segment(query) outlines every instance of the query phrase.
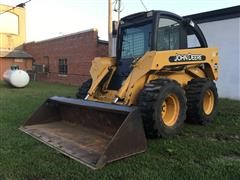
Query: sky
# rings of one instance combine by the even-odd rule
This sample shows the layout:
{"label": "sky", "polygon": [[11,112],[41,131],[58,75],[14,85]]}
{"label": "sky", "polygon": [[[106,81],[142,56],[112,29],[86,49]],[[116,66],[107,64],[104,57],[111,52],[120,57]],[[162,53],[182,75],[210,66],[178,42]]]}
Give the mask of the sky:
{"label": "sky", "polygon": [[[38,41],[63,35],[94,28],[98,29],[100,39],[107,40],[108,20],[108,0],[32,0],[26,4],[26,20],[27,42],[34,41]],[[161,10],[170,11],[182,16],[219,9],[240,5],[240,0],[142,0],[147,8],[147,10]],[[121,18],[127,15],[145,10],[140,0],[122,0],[122,7]],[[0,0],[0,4],[5,4],[14,6],[28,0]],[[116,13],[113,13],[113,19],[116,19]]]}

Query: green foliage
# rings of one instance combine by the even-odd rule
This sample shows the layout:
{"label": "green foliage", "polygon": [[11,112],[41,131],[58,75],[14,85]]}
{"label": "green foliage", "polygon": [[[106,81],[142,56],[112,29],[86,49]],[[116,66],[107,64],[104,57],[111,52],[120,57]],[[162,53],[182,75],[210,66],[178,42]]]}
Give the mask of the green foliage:
{"label": "green foliage", "polygon": [[148,148],[146,152],[135,156],[111,163],[100,170],[94,171],[46,146],[34,139],[18,130],[19,126],[45,101],[47,97],[55,95],[64,96],[74,96],[77,87],[39,82],[33,82],[27,87],[23,89],[16,89],[8,87],[2,82],[0,82],[0,179],[65,179],[146,179],[239,179],[240,173],[240,102],[225,99],[221,99],[220,101],[218,114],[213,124],[206,126],[194,125],[186,124],[181,134],[173,138],[148,140]]}

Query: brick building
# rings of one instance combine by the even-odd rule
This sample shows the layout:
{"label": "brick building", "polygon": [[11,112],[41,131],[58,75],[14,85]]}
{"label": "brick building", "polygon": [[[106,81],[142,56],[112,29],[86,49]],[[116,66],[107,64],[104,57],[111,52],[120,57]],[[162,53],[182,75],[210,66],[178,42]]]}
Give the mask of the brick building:
{"label": "brick building", "polygon": [[84,81],[89,78],[89,71],[91,66],[91,62],[94,57],[98,57],[107,56],[108,52],[108,42],[104,41],[98,39],[98,33],[96,29],[92,29],[83,31],[54,38],[37,42],[32,42],[24,44],[24,50],[30,54],[34,57],[34,64],[39,66],[43,66],[45,70],[41,73],[37,73],[36,78],[43,81],[65,83],[63,84],[80,85]]}

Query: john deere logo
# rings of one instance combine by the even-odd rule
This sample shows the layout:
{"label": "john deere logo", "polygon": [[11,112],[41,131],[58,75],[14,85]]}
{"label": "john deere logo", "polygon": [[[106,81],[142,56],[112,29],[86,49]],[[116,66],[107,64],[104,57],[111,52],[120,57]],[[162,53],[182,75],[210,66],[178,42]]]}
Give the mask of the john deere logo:
{"label": "john deere logo", "polygon": [[170,62],[182,62],[197,61],[203,61],[207,58],[203,55],[199,54],[178,54],[175,56],[170,56],[169,59]]}

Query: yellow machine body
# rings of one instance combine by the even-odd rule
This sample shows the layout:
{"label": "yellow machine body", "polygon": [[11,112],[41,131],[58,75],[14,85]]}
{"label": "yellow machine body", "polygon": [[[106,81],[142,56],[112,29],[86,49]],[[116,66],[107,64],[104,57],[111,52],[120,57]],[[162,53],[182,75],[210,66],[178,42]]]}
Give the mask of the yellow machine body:
{"label": "yellow machine body", "polygon": [[[168,51],[152,51],[145,53],[145,55],[138,59],[136,63],[132,65],[133,69],[126,80],[123,83],[120,89],[116,91],[107,89],[109,83],[113,74],[116,69],[115,62],[117,61],[113,58],[95,58],[92,63],[92,68],[91,66],[90,72],[92,79],[92,85],[88,92],[89,95],[88,100],[104,102],[113,102],[115,98],[119,98],[118,104],[131,105],[136,105],[137,100],[139,92],[141,91],[145,84],[152,80],[160,78],[166,78],[176,80],[182,86],[187,85],[188,81],[194,78],[207,78],[217,80],[218,76],[219,65],[218,50],[215,48],[199,48],[197,49],[174,50]],[[176,57],[179,55],[189,56],[193,59],[184,61],[186,62],[175,60],[177,61],[171,62],[169,60],[170,57]],[[102,87],[102,89],[98,89],[100,82],[108,75],[109,78]],[[169,70],[169,68],[173,69],[174,65],[177,68],[183,66],[182,70]],[[203,60],[199,58],[204,57]]]}

